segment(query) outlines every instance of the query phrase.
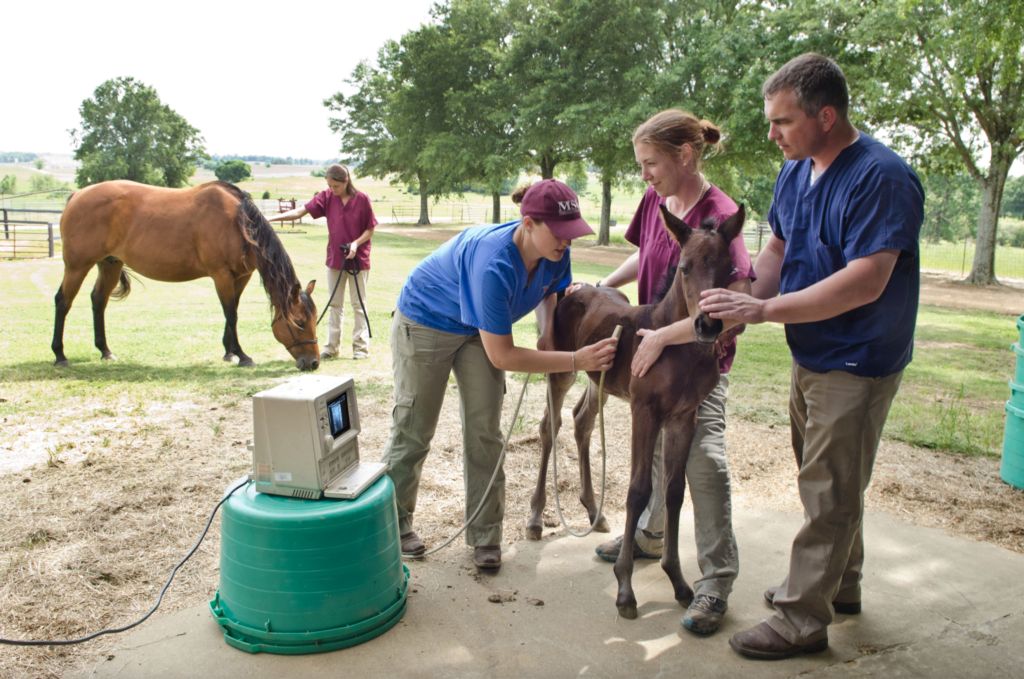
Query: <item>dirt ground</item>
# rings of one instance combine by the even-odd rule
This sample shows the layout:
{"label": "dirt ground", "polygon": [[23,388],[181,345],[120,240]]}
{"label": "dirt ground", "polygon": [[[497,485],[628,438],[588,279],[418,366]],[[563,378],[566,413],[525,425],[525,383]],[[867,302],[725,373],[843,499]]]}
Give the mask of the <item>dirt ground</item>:
{"label": "dirt ground", "polygon": [[[58,423],[42,416],[5,420],[0,462],[0,637],[66,639],[134,621],[150,609],[173,567],[196,542],[212,508],[230,483],[250,470],[251,458],[244,444],[253,434],[250,402],[225,403],[183,395],[177,402],[152,405],[142,414],[133,403],[79,402],[70,406]],[[881,446],[867,498],[867,512],[884,511],[911,522],[1024,553],[1024,493],[1000,481],[998,459],[950,455],[886,441]],[[767,508],[801,511],[788,429],[732,419],[727,429],[735,510]],[[430,545],[451,535],[463,522],[462,446],[456,387],[449,388],[421,487],[415,527]],[[535,488],[539,454],[538,424],[543,410],[544,385],[532,385],[524,402],[520,427],[511,434],[507,462],[505,542],[523,541],[530,496]],[[0,647],[0,675],[7,677],[61,677],[88,670],[111,659],[119,637],[107,636],[77,647]],[[206,541],[178,573],[157,616],[212,599],[219,582],[219,517]],[[622,529],[629,468],[629,416],[626,404],[612,400],[605,413],[608,468],[606,514],[615,532]],[[922,280],[922,302],[1020,314],[1023,286],[970,291],[941,276],[928,274]],[[578,384],[567,399],[562,419],[568,424],[559,436],[559,489],[566,518],[576,531],[585,527],[586,515],[578,503],[578,463],[571,428],[571,408],[583,390]],[[376,459],[383,448],[391,419],[390,397],[360,397],[361,445],[365,459]],[[574,259],[614,264],[628,256],[629,248],[575,248]],[[564,533],[555,513],[550,471],[545,535]],[[756,555],[742,552],[743,577],[773,579],[777,574],[758,573]],[[522,384],[509,382],[503,423],[510,423]],[[380,226],[403,235],[437,238],[453,233]],[[594,435],[594,482],[600,484],[600,438]],[[459,538],[450,549],[467,559],[470,553]],[[694,560],[693,545],[683,544],[683,560]]]}

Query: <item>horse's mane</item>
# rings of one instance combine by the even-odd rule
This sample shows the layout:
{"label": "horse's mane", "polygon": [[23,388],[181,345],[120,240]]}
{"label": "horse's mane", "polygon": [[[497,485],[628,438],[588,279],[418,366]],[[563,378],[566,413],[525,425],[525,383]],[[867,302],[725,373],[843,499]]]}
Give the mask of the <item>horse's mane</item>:
{"label": "horse's mane", "polygon": [[[257,266],[267,295],[272,304],[276,302],[281,308],[283,316],[291,323],[291,289],[298,280],[290,258],[277,234],[246,192],[227,182],[213,182],[238,199],[238,225],[247,249],[253,249],[257,257]],[[315,308],[312,301],[304,291],[300,291],[300,299],[309,313],[315,317]]]}
{"label": "horse's mane", "polygon": [[[661,288],[654,299],[649,300],[649,304],[657,304],[663,300],[668,294],[674,282],[679,262],[678,256],[674,260],[670,260],[669,265],[665,273]],[[707,217],[701,221],[699,228],[703,230],[713,231],[717,229],[718,223],[713,217]]]}

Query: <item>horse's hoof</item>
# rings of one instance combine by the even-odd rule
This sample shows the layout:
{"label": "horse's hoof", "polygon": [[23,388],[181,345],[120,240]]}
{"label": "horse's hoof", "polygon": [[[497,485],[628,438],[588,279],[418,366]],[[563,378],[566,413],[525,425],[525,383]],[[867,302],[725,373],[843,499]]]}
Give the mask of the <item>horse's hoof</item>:
{"label": "horse's hoof", "polygon": [[119,359],[113,354],[108,352],[108,353],[104,354],[101,356],[101,360],[111,360],[115,361]]}
{"label": "horse's hoof", "polygon": [[675,598],[680,605],[684,608],[689,608],[694,598],[694,594],[693,589],[687,588],[686,592],[681,594],[677,593]]}
{"label": "horse's hoof", "polygon": [[611,531],[609,521],[602,515],[598,520],[594,526],[593,531],[603,533],[608,533]]}
{"label": "horse's hoof", "polygon": [[638,613],[636,605],[617,605],[617,610],[621,618],[632,620],[638,618]]}
{"label": "horse's hoof", "polygon": [[525,530],[526,539],[533,541],[539,541],[542,536],[542,528],[535,526],[527,526]]}
{"label": "horse's hoof", "polygon": [[237,356],[234,354],[229,352],[224,355],[223,360],[223,361],[228,362],[233,362],[237,360]]}
{"label": "horse's hoof", "polygon": [[257,364],[250,358],[239,360],[238,367],[250,368],[254,368]]}
{"label": "horse's hoof", "polygon": [[59,367],[61,368],[70,367],[70,362],[66,359],[61,359],[54,362],[54,367]]}

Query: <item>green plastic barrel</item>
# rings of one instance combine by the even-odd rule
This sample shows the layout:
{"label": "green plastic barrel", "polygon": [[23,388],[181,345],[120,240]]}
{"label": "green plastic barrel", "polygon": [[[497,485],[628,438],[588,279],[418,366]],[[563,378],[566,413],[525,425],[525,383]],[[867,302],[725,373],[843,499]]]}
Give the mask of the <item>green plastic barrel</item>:
{"label": "green plastic barrel", "polygon": [[1024,346],[1024,315],[1021,315],[1017,320],[1017,325],[1019,333],[1019,344]]}
{"label": "green plastic barrel", "polygon": [[1024,384],[1024,350],[1020,344],[1015,343],[1011,345],[1011,349],[1016,356],[1016,364],[1014,381],[1020,384]]}
{"label": "green plastic barrel", "polygon": [[1024,489],[1024,407],[1019,407],[1008,402],[1005,406],[1007,413],[1007,419],[1005,428],[1000,475],[1005,482],[1019,489]]}
{"label": "green plastic barrel", "polygon": [[1010,403],[1018,408],[1024,409],[1024,385],[1018,383],[1012,380],[1011,379],[1008,383],[1011,393]]}
{"label": "green plastic barrel", "polygon": [[384,476],[354,500],[309,500],[257,493],[252,483],[230,497],[222,509],[220,588],[209,606],[216,621],[223,627],[227,644],[253,653],[306,654],[353,646],[383,634],[400,620],[406,608],[408,571],[402,563],[395,494],[390,477]]}

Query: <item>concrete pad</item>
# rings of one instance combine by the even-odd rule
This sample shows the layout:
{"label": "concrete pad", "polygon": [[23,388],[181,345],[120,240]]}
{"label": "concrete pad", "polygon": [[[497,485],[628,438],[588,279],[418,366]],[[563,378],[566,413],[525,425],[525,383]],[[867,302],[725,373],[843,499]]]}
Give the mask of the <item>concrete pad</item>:
{"label": "concrete pad", "polygon": [[[358,647],[307,656],[252,655],[228,646],[205,604],[162,617],[126,638],[112,661],[104,661],[83,677],[210,678],[303,676],[308,679],[339,676],[468,677],[631,676],[757,677],[944,676],[980,677],[1021,676],[1024,666],[1024,557],[988,544],[967,542],[881,514],[867,516],[863,614],[838,617],[830,628],[830,648],[823,653],[774,662],[747,660],[728,648],[728,637],[769,615],[762,590],[781,581],[788,566],[790,543],[802,521],[801,515],[747,509],[734,516],[742,567],[722,630],[709,637],[698,637],[680,626],[683,610],[673,599],[671,587],[658,562],[639,560],[633,579],[641,616],[633,622],[616,616],[613,566],[596,558],[593,548],[609,536],[593,534],[583,539],[556,536],[507,546],[502,569],[495,575],[478,575],[465,548],[453,547],[423,562],[412,562],[408,610],[397,627]],[[691,517],[683,517],[683,573],[691,583],[697,576]],[[505,598],[504,604],[487,601],[493,593]]]}

